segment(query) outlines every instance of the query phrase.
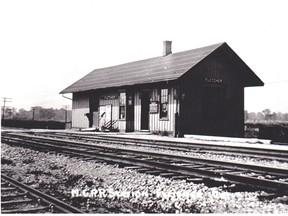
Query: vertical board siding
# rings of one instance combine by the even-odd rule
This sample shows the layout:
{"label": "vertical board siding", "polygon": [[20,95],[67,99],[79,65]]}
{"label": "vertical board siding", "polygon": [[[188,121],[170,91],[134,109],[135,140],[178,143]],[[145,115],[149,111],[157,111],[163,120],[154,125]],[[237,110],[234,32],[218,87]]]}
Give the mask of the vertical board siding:
{"label": "vertical board siding", "polygon": [[[176,89],[171,87],[168,90],[168,119],[160,119],[160,101],[159,88],[151,89],[151,101],[157,101],[158,105],[158,113],[149,113],[149,128],[150,132],[160,133],[163,132],[173,133],[175,126],[176,101],[174,95],[176,95]],[[72,126],[78,128],[85,128],[89,126],[88,118],[84,115],[89,112],[89,96],[78,96],[74,98],[73,103]],[[126,130],[126,120],[119,120],[119,93],[117,92],[115,93],[105,94],[99,96],[99,106],[112,105],[112,121],[117,121],[113,126],[114,129],[119,129],[121,132]],[[141,131],[141,91],[134,93],[134,131]],[[113,99],[105,96],[112,96],[118,95]]]}
{"label": "vertical board siding", "polygon": [[[244,115],[243,117],[244,109],[243,80],[242,73],[232,62],[228,61],[219,53],[215,53],[209,58],[204,60],[195,67],[192,73],[187,72],[181,81],[180,85],[182,93],[185,93],[185,99],[181,100],[180,112],[181,130],[182,134],[197,134],[223,136],[244,136]],[[207,119],[203,118],[205,113],[203,113],[204,108],[203,99],[203,92],[206,87],[224,89],[223,106],[224,111],[220,119]]]}
{"label": "vertical board siding", "polygon": [[88,118],[84,115],[87,113],[89,113],[89,97],[87,96],[76,96],[74,93],[73,97],[72,108],[72,127],[75,128],[85,128],[89,127],[89,123]]}
{"label": "vertical board siding", "polygon": [[134,125],[135,131],[140,131],[141,129],[141,104],[140,93],[138,92],[136,92],[134,98]]}
{"label": "vertical board siding", "polygon": [[[100,97],[99,104],[101,106],[108,105],[112,105],[112,121],[114,121],[115,119],[116,123],[113,126],[114,129],[125,130],[125,124],[121,124],[118,120],[119,120],[119,93],[112,93],[110,94],[101,95]],[[111,96],[113,95],[117,95],[117,99],[103,99],[104,96]]]}
{"label": "vertical board siding", "polygon": [[[169,89],[168,87],[169,93],[168,98],[168,118],[164,120],[160,118],[160,100],[159,89],[152,89],[151,92],[151,100],[153,101],[157,101],[158,103],[158,112],[156,113],[150,113],[149,116],[149,128],[150,132],[156,132],[154,133],[164,132],[173,133],[174,131],[175,125],[175,114],[177,109],[176,108],[176,100],[174,96],[176,93],[176,89],[171,87]],[[141,103],[140,92],[136,92],[135,95],[135,105],[134,109],[135,113],[135,124],[134,122],[135,131],[140,131],[141,129]]]}
{"label": "vertical board siding", "polygon": [[126,121],[124,120],[120,120],[116,123],[118,123],[118,129],[123,132],[125,132],[126,128]]}

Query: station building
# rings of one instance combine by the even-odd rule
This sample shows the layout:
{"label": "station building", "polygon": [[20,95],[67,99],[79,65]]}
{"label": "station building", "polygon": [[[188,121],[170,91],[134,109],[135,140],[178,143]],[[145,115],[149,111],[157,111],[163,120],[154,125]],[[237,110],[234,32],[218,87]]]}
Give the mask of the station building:
{"label": "station building", "polygon": [[96,69],[60,92],[60,94],[73,93],[72,112],[72,128],[81,128],[96,127],[94,128],[129,132],[138,131],[149,131],[155,133],[179,136],[186,134],[213,135],[239,137],[244,137],[244,87],[263,86],[264,84],[258,77],[225,42],[200,48],[176,53],[172,53],[171,48],[172,41],[164,41],[162,56],[100,69]]}

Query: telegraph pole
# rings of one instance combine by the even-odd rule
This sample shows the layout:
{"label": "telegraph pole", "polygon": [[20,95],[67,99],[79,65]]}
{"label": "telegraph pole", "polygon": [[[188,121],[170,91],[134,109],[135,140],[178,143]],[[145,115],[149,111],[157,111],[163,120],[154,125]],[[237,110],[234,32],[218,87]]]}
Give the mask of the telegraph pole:
{"label": "telegraph pole", "polygon": [[68,114],[67,116],[68,110],[68,105],[66,105],[64,106],[65,112],[65,123],[67,123],[67,118]]}
{"label": "telegraph pole", "polygon": [[32,119],[34,122],[35,118],[35,107],[32,107]]}
{"label": "telegraph pole", "polygon": [[2,113],[2,117],[3,121],[5,117],[4,113],[5,115],[5,109],[6,103],[12,102],[12,98],[3,97],[2,99],[3,105]]}

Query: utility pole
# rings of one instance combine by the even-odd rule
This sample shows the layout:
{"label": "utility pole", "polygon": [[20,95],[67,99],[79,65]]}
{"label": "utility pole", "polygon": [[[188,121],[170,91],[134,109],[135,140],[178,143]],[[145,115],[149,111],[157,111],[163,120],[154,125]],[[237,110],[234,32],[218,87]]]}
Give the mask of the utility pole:
{"label": "utility pole", "polygon": [[32,119],[34,122],[35,114],[35,107],[32,107]]}
{"label": "utility pole", "polygon": [[3,97],[2,100],[3,104],[2,115],[2,120],[4,120],[5,116],[5,109],[6,103],[12,102],[12,98]]}
{"label": "utility pole", "polygon": [[68,109],[68,105],[66,105],[64,106],[65,112],[65,123],[67,123]]}
{"label": "utility pole", "polygon": [[63,106],[65,114],[65,130],[67,127],[67,122],[68,114],[68,110],[69,106],[68,105],[64,105],[66,106]]}

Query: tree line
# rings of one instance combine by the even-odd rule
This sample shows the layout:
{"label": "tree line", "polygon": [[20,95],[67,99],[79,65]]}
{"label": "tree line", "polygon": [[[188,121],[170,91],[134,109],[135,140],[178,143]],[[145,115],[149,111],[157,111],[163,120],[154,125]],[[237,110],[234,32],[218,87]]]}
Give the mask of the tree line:
{"label": "tree line", "polygon": [[[4,115],[2,115],[2,119],[6,119],[23,120],[47,121],[52,121],[69,122],[71,121],[72,113],[72,111],[67,109],[67,108],[56,109],[52,108],[44,108],[40,106],[34,106],[36,107],[31,107],[30,110],[22,109],[24,108],[17,109],[13,107],[11,108],[5,108],[4,113]],[[3,109],[1,109],[2,113],[3,114]]]}
{"label": "tree line", "polygon": [[273,113],[270,109],[266,109],[261,112],[247,112],[249,111],[245,110],[245,122],[282,122],[288,122],[288,113],[274,112]]}
{"label": "tree line", "polygon": [[[50,108],[44,108],[40,106],[30,107],[30,110],[26,110],[22,108],[18,109],[14,108],[15,107],[10,108],[6,107],[4,111],[4,119],[26,120],[45,121],[53,121],[70,122],[72,117],[72,111],[65,108],[58,109]],[[261,112],[249,112],[245,109],[245,122],[288,122],[288,113],[274,112],[273,113],[270,109],[266,109]],[[1,109],[2,113],[3,115],[3,109]]]}

